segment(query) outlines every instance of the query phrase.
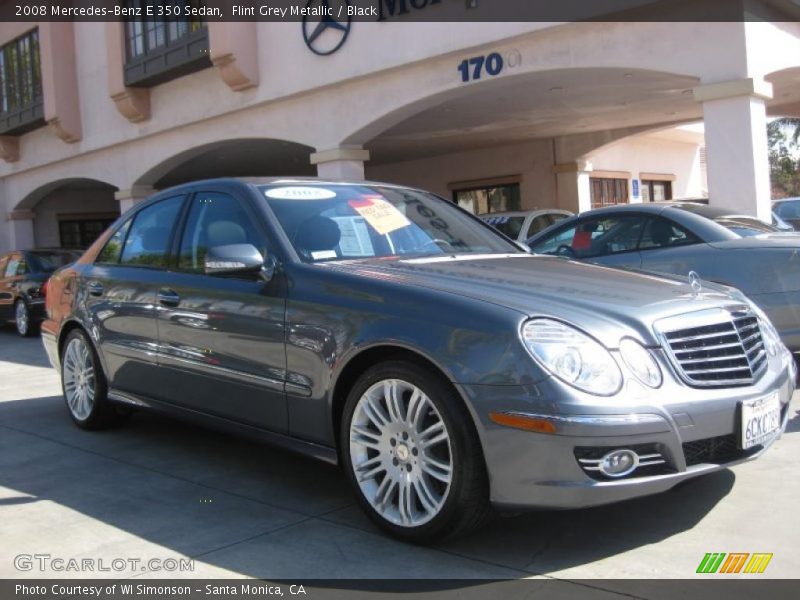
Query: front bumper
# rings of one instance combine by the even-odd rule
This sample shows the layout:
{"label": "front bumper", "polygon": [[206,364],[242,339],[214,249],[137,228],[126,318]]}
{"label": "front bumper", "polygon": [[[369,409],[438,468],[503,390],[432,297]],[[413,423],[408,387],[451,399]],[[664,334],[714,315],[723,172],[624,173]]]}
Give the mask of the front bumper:
{"label": "front bumper", "polygon": [[[757,458],[777,439],[786,427],[789,403],[795,388],[796,371],[789,352],[770,360],[769,368],[756,383],[750,386],[720,389],[691,388],[677,381],[664,355],[657,356],[666,378],[658,390],[646,389],[626,375],[626,384],[621,392],[610,398],[592,396],[573,389],[552,378],[525,386],[461,385],[461,390],[468,400],[477,423],[490,478],[492,503],[499,508],[578,508],[606,504],[666,491],[684,480]],[[765,396],[778,391],[781,408],[781,427],[779,432],[763,445],[747,450],[737,448],[741,401]],[[587,463],[578,461],[583,452],[596,451],[598,456],[607,450],[631,447],[659,452],[665,462],[657,466],[638,469],[625,478],[611,479],[585,469]],[[543,417],[555,425],[555,433],[541,433],[509,428],[493,422],[488,415],[497,410]]]}

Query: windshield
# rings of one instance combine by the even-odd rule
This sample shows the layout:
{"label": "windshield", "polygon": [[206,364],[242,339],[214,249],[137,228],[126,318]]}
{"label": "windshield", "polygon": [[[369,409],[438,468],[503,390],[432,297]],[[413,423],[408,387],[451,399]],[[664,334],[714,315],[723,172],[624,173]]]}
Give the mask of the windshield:
{"label": "windshield", "polygon": [[482,220],[489,224],[507,236],[512,239],[517,239],[519,236],[525,221],[525,216],[482,216]]}
{"label": "windshield", "polygon": [[392,187],[357,185],[323,185],[302,183],[259,187],[277,219],[299,256],[306,262],[317,262],[378,257],[503,253],[520,253],[520,249],[485,225],[451,203],[425,192]]}
{"label": "windshield", "polygon": [[724,217],[714,219],[715,222],[725,227],[736,234],[742,237],[749,237],[766,233],[771,233],[780,231],[778,228],[754,218],[750,218],[742,216]]}
{"label": "windshield", "polygon": [[75,261],[80,257],[80,253],[76,252],[62,251],[37,251],[29,253],[30,262],[32,267],[35,272],[46,273],[51,273],[60,267],[65,266]]}

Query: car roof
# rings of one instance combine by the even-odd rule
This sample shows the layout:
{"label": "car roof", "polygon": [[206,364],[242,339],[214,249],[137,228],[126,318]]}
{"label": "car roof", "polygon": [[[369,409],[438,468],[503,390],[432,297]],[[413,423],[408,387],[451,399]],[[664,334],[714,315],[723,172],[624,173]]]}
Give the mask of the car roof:
{"label": "car roof", "polygon": [[773,199],[772,201],[773,205],[775,204],[779,204],[785,202],[800,201],[800,197],[788,197],[786,198]]}
{"label": "car roof", "polygon": [[617,205],[609,206],[584,212],[579,216],[593,215],[601,216],[606,213],[623,212],[641,212],[649,214],[661,214],[666,211],[679,210],[691,213],[714,220],[718,218],[727,217],[755,218],[748,215],[743,215],[727,208],[707,205],[689,201],[670,201],[668,202],[657,202]]}
{"label": "car roof", "polygon": [[542,209],[534,209],[522,211],[509,211],[499,212],[483,213],[476,215],[480,218],[495,217],[514,217],[518,216],[523,217],[530,215],[549,213],[563,214],[572,216],[572,212],[561,209],[551,208],[544,208]]}

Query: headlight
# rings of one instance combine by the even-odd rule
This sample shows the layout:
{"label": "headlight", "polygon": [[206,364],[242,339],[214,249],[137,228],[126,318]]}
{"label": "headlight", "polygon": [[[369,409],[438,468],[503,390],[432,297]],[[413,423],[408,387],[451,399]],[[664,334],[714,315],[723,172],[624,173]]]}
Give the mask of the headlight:
{"label": "headlight", "polygon": [[662,382],[662,374],[658,365],[650,352],[636,341],[630,338],[624,338],[620,343],[620,354],[624,362],[640,382],[652,388],[658,388]]}
{"label": "headlight", "polygon": [[530,320],[522,327],[522,340],[529,352],[549,371],[563,381],[581,390],[598,395],[611,395],[618,391],[622,382],[622,376],[617,364],[609,352],[603,346],[581,331],[558,321],[543,318]]}

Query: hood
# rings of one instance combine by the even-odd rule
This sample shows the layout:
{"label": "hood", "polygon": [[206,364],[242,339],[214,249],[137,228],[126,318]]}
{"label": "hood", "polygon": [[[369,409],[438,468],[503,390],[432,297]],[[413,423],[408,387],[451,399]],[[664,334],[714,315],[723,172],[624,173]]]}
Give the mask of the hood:
{"label": "hood", "polygon": [[387,259],[331,263],[326,266],[367,277],[375,277],[403,285],[422,286],[506,307],[527,316],[551,316],[576,325],[593,335],[610,348],[616,348],[621,337],[630,334],[649,345],[658,345],[652,327],[653,321],[663,317],[731,304],[742,304],[721,286],[702,281],[703,290],[695,294],[686,279],[670,278],[556,258],[523,254],[506,255],[455,256],[413,259]]}

